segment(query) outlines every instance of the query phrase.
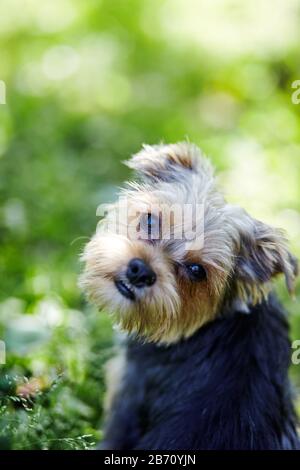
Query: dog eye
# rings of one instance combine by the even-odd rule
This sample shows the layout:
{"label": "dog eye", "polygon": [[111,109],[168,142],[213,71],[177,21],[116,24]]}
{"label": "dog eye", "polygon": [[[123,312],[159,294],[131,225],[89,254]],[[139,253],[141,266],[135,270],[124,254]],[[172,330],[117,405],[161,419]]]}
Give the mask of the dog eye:
{"label": "dog eye", "polygon": [[159,237],[160,225],[159,217],[153,214],[149,213],[146,213],[141,215],[140,222],[140,227],[143,232],[147,235],[149,239],[158,239]]}
{"label": "dog eye", "polygon": [[202,265],[194,263],[190,263],[192,264],[187,264],[186,267],[187,270],[190,278],[194,281],[200,281],[206,279],[207,275],[205,268]]}

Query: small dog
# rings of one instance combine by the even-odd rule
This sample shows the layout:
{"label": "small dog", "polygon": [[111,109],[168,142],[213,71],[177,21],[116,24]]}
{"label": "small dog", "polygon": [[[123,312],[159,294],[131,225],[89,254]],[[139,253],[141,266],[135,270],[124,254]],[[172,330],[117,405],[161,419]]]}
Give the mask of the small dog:
{"label": "small dog", "polygon": [[[126,164],[137,172],[139,182],[130,183],[121,193],[118,204],[111,206],[82,255],[85,266],[80,283],[90,300],[111,313],[115,321],[127,334],[124,355],[109,365],[109,389],[107,401],[108,414],[102,449],[191,450],[214,449],[300,449],[296,428],[297,423],[288,376],[290,349],[286,316],[271,290],[271,281],[277,274],[284,273],[287,288],[291,293],[297,273],[297,262],[289,252],[282,232],[254,219],[243,210],[228,204],[217,189],[211,164],[193,144],[181,143],[169,145],[146,146]],[[115,216],[119,217],[119,222],[114,224]],[[179,218],[180,207],[185,209]]]}

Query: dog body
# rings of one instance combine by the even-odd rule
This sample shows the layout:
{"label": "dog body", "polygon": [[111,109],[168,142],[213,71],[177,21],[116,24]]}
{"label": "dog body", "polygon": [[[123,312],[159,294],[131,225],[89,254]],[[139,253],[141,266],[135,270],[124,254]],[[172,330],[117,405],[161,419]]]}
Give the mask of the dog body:
{"label": "dog body", "polygon": [[288,327],[285,314],[274,297],[270,296],[268,300],[253,308],[249,314],[236,311],[201,328],[189,338],[168,346],[142,342],[137,338],[129,338],[126,354],[126,366],[122,371],[120,388],[111,404],[110,414],[106,429],[106,437],[100,448],[108,449],[189,450],[212,449],[218,450],[287,449],[300,449],[296,429],[296,421],[287,373],[290,359],[290,345],[288,337]]}
{"label": "dog body", "polygon": [[299,447],[288,376],[290,349],[287,322],[284,313],[271,293],[271,282],[274,277],[283,273],[288,291],[292,293],[297,271],[297,262],[289,252],[283,232],[254,219],[242,209],[228,204],[216,186],[213,170],[209,162],[194,145],[182,144],[147,146],[127,163],[137,172],[138,180],[121,192],[118,205],[110,206],[96,233],[86,246],[82,258],[86,266],[79,282],[92,302],[108,311],[122,330],[128,333],[128,342],[116,382],[106,402],[109,408],[103,448],[110,449],[192,450],[199,449],[294,449]]}

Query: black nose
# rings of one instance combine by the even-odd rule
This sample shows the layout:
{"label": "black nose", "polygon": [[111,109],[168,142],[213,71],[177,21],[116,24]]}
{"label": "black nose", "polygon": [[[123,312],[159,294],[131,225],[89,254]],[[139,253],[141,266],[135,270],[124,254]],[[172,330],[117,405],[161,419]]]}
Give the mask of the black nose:
{"label": "black nose", "polygon": [[126,275],[131,284],[139,288],[140,287],[150,286],[154,284],[156,280],[156,274],[143,260],[138,258],[133,258],[129,263],[127,268]]}

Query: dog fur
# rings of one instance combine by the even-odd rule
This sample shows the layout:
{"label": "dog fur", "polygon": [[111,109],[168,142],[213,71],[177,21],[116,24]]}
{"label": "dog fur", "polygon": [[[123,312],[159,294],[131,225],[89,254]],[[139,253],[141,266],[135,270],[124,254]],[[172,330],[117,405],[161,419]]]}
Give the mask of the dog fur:
{"label": "dog fur", "polygon": [[[177,204],[203,207],[201,232],[196,235],[204,240],[200,249],[178,236],[180,228],[170,220],[173,237],[168,239],[161,231],[158,239],[144,240],[139,231],[125,235],[109,230],[109,212],[85,248],[82,259],[86,265],[79,283],[92,302],[110,312],[118,326],[128,334],[124,355],[110,397],[105,437],[101,447],[108,449],[186,450],[209,449],[299,449],[294,410],[288,377],[290,353],[286,315],[271,292],[272,279],[283,272],[288,290],[292,294],[297,271],[297,262],[289,252],[283,232],[254,219],[243,210],[227,203],[217,187],[211,164],[193,144],[182,143],[168,145],[146,146],[127,163],[137,174],[138,180],[128,184],[120,194],[120,201],[126,201],[142,221],[152,206],[168,207]],[[133,259],[142,260],[155,273],[156,283],[142,288],[127,284],[128,263]],[[190,264],[201,266],[203,278],[198,282],[191,278]],[[128,286],[134,300],[125,297],[116,287],[116,280]],[[166,216],[163,208],[160,213],[162,221]]]}

